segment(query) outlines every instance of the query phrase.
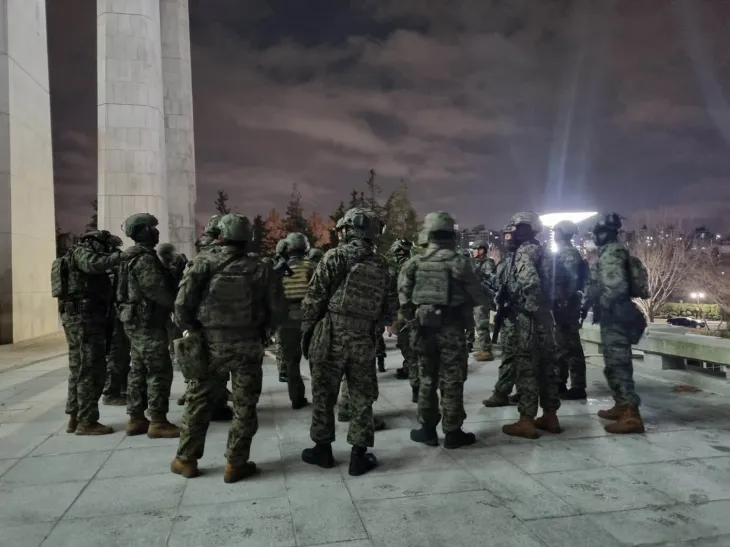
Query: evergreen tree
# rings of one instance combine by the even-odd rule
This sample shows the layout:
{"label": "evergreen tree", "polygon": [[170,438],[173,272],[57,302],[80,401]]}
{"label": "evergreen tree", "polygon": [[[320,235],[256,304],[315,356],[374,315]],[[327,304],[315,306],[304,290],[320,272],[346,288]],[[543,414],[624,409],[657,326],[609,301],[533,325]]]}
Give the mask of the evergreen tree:
{"label": "evergreen tree", "polygon": [[379,248],[382,252],[386,252],[394,241],[398,238],[405,238],[415,242],[420,228],[420,221],[417,214],[410,201],[408,183],[402,179],[400,186],[393,191],[385,205],[382,215],[386,224],[386,232],[380,239]]}
{"label": "evergreen tree", "polygon": [[96,230],[98,229],[98,199],[94,199],[91,201],[92,211],[93,211],[89,221],[85,227],[87,231]]}
{"label": "evergreen tree", "polygon": [[222,190],[218,190],[216,198],[214,202],[215,209],[219,215],[225,215],[231,213],[231,209],[229,208],[228,203],[229,197],[227,193]]}
{"label": "evergreen tree", "polygon": [[304,234],[310,243],[317,241],[304,214],[301,202],[302,195],[298,190],[298,186],[295,182],[292,188],[291,199],[287,206],[286,212],[281,224],[282,231],[285,235],[289,233],[298,232]]}
{"label": "evergreen tree", "polygon": [[339,246],[339,239],[335,230],[336,223],[342,218],[343,218],[346,211],[345,207],[344,202],[341,201],[337,209],[331,214],[329,216],[331,227],[329,231],[329,241],[328,248],[333,248]]}
{"label": "evergreen tree", "polygon": [[348,206],[348,209],[356,208],[365,206],[365,200],[363,192],[359,192],[353,189],[350,196],[350,202]]}
{"label": "evergreen tree", "polygon": [[252,225],[252,238],[251,251],[256,253],[267,254],[271,251],[268,230],[265,219],[261,215],[257,215],[253,220]]}

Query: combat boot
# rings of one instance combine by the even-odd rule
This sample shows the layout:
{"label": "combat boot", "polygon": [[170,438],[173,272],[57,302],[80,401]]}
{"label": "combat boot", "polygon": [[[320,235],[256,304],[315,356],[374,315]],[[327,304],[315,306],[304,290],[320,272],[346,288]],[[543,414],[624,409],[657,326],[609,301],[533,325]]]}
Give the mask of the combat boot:
{"label": "combat boot", "polygon": [[471,343],[467,343],[466,348],[467,346],[467,351],[468,353],[472,353],[473,349],[473,344]]}
{"label": "combat boot", "polygon": [[556,410],[543,410],[543,415],[535,420],[535,427],[540,430],[555,434],[562,433],[563,430],[560,425]]}
{"label": "combat boot", "polygon": [[483,400],[483,405],[487,407],[501,407],[508,406],[510,402],[509,396],[495,391],[488,399]]}
{"label": "combat boot", "polygon": [[620,434],[644,433],[645,429],[643,421],[638,409],[628,406],[627,406],[618,421],[614,423],[606,425],[604,428],[607,433]]}
{"label": "combat boot", "polygon": [[186,398],[184,394],[178,398],[177,401],[176,400],[178,406],[184,406],[186,401]]}
{"label": "combat boot", "polygon": [[75,433],[76,430],[78,426],[78,422],[76,414],[70,414],[69,417],[66,432],[70,434]]}
{"label": "combat boot", "polygon": [[561,396],[568,391],[567,385],[565,383],[561,383],[559,384],[558,385],[558,395]]}
{"label": "combat boot", "polygon": [[297,410],[301,409],[309,405],[309,401],[305,398],[302,398],[301,400],[293,402],[291,404],[292,409]]}
{"label": "combat boot", "polygon": [[518,404],[521,398],[521,394],[518,392],[513,395],[510,395],[508,399],[510,405],[514,405]]}
{"label": "combat boot", "polygon": [[373,418],[373,425],[374,431],[381,431],[385,429],[386,425],[383,419],[379,417],[374,415]]}
{"label": "combat boot", "polygon": [[162,415],[160,416],[151,416],[150,424],[147,435],[149,439],[174,438],[179,438],[181,429],[167,421],[166,416]]}
{"label": "combat boot", "polygon": [[353,446],[351,452],[351,456],[348,473],[352,476],[360,476],[374,469],[377,465],[377,458],[372,453],[368,453],[366,447],[359,447]]}
{"label": "combat boot", "polygon": [[444,444],[444,448],[449,449],[455,449],[466,446],[470,446],[476,442],[476,438],[474,434],[465,432],[461,428],[459,429],[445,434]]}
{"label": "combat boot", "polygon": [[118,396],[104,396],[102,399],[102,404],[108,406],[126,406],[127,402],[126,397]]}
{"label": "combat boot", "polygon": [[193,459],[187,461],[183,461],[177,458],[175,458],[170,465],[170,469],[172,473],[183,476],[184,478],[191,479],[199,476],[200,472],[198,466],[197,460]]}
{"label": "combat boot", "polygon": [[423,425],[420,429],[411,430],[410,437],[412,441],[424,444],[428,446],[435,447],[439,445],[438,434],[435,426],[427,426]]}
{"label": "combat boot", "polygon": [[409,378],[409,374],[408,367],[404,366],[396,370],[395,377],[400,380],[404,380]]}
{"label": "combat boot", "polygon": [[344,408],[340,407],[338,410],[338,413],[337,418],[339,422],[349,422],[351,418],[349,411]]}
{"label": "combat boot", "polygon": [[75,431],[75,435],[82,436],[98,436],[111,434],[114,431],[112,427],[106,426],[97,422],[89,424],[83,424],[79,423]]}
{"label": "combat boot", "polygon": [[485,362],[494,361],[494,357],[491,350],[480,350],[482,351],[475,352],[474,355],[475,360],[479,362]]}
{"label": "combat boot", "polygon": [[385,361],[385,357],[381,356],[377,359],[378,368],[378,372],[382,373],[386,372]]}
{"label": "combat boot", "polygon": [[288,377],[286,373],[280,373],[279,376],[279,382],[282,383],[288,383]]}
{"label": "combat boot", "polygon": [[528,439],[539,439],[539,433],[536,427],[534,418],[522,415],[516,423],[502,426],[502,432],[507,435],[516,437],[520,437]]}
{"label": "combat boot", "polygon": [[597,414],[601,419],[616,421],[620,419],[623,414],[625,407],[615,404],[612,408],[607,410],[599,410]]}
{"label": "combat boot", "polygon": [[417,387],[412,387],[412,402],[414,403],[418,403],[419,395],[419,388]]}
{"label": "combat boot", "polygon": [[254,462],[249,461],[242,464],[237,464],[235,465],[228,462],[225,467],[223,481],[228,484],[235,483],[256,474],[258,470]]}
{"label": "combat boot", "polygon": [[130,415],[129,420],[125,428],[126,434],[129,436],[133,436],[140,435],[148,433],[150,427],[150,423],[144,415],[143,413],[139,415]]}
{"label": "combat boot", "polygon": [[304,449],[301,456],[302,460],[306,463],[320,467],[320,468],[329,469],[335,466],[331,443],[318,443],[312,448]]}
{"label": "combat boot", "polygon": [[214,409],[211,415],[211,421],[218,422],[230,422],[233,418],[233,410],[226,404]]}
{"label": "combat boot", "polygon": [[564,393],[560,395],[560,398],[564,400],[583,400],[587,398],[587,394],[585,389],[572,387]]}

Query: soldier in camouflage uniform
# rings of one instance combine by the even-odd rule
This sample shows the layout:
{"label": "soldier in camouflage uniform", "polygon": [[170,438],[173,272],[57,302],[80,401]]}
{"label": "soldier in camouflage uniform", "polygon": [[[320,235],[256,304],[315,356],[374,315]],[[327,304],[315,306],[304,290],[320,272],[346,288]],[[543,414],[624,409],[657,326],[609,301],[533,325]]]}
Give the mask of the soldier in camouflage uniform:
{"label": "soldier in camouflage uniform", "polygon": [[[472,314],[474,305],[481,304],[485,299],[469,262],[455,251],[456,226],[452,216],[444,211],[426,214],[424,228],[428,235],[429,246],[423,255],[414,256],[401,269],[397,284],[402,317],[415,322],[412,328],[412,347],[418,359],[420,388],[418,398],[418,418],[422,428],[410,432],[411,440],[431,446],[438,446],[437,426],[443,417],[442,428],[445,434],[444,447],[452,449],[473,444],[476,440],[474,434],[464,432],[462,426],[466,416],[463,401],[464,382],[466,378],[468,357],[466,350],[465,318]],[[441,393],[441,412],[439,412],[439,388]]]}
{"label": "soldier in camouflage uniform", "polygon": [[311,248],[307,256],[307,257],[316,267],[316,264],[320,261],[324,254],[322,250],[317,248]]}
{"label": "soldier in camouflage uniform", "polygon": [[[556,412],[561,406],[558,392],[559,371],[554,359],[554,329],[549,298],[545,285],[546,273],[549,269],[549,261],[543,257],[544,251],[534,237],[542,230],[542,224],[537,213],[528,212],[515,214],[511,220],[513,231],[506,235],[509,251],[505,282],[507,315],[515,327],[503,334],[503,346],[513,352],[512,356],[517,390],[520,395],[518,403],[519,419],[516,423],[503,426],[502,431],[507,435],[533,439],[540,437],[537,429],[557,433],[562,432]],[[543,409],[543,415],[536,420],[538,402]]]}
{"label": "soldier in camouflage uniform", "polygon": [[[586,363],[579,333],[582,295],[588,276],[588,264],[572,243],[572,239],[578,232],[578,226],[570,221],[563,221],[556,224],[553,229],[557,252],[553,257],[552,294],[553,308],[556,325],[557,359],[560,366],[561,382],[560,386],[561,398],[569,400],[586,399]],[[570,376],[571,388],[567,389],[566,384]]]}
{"label": "soldier in camouflage uniform", "polygon": [[[175,438],[179,436],[179,429],[167,420],[171,385],[173,378],[173,369],[168,348],[168,338],[167,325],[174,306],[175,289],[169,273],[161,263],[154,249],[159,241],[158,221],[152,214],[138,213],[127,218],[123,225],[124,234],[136,244],[123,252],[117,294],[117,312],[131,343],[132,360],[127,389],[127,412],[130,418],[125,430],[129,436],[147,434],[149,438]],[[149,412],[149,421],[145,416],[145,409]]]}
{"label": "soldier in camouflage uniform", "polygon": [[[106,359],[107,366],[106,373],[106,381],[104,386],[102,404],[112,406],[126,406],[127,380],[130,368],[130,357],[131,347],[123,326],[116,313],[116,305],[111,305],[107,327],[107,345],[108,349]],[[112,270],[109,274],[113,289],[113,297],[115,300],[119,271],[119,267]],[[121,250],[123,243],[120,237],[111,235],[110,242],[112,252]]]}
{"label": "soldier in camouflage uniform", "polygon": [[[170,243],[163,243],[158,246],[157,250],[158,256],[163,265],[168,271],[172,281],[173,287],[177,290],[182,277],[183,273],[187,266],[188,260],[183,254],[177,254],[174,245]],[[174,356],[173,341],[183,334],[170,318],[168,325],[169,346],[171,358],[174,364]]]}
{"label": "soldier in camouflage uniform", "polygon": [[[112,428],[99,423],[99,400],[102,394],[105,379],[106,327],[108,323],[112,301],[112,286],[109,274],[120,262],[120,255],[118,251],[110,254],[111,249],[109,232],[93,230],[84,235],[78,245],[72,248],[63,259],[67,264],[65,285],[68,293],[58,296],[61,318],[69,349],[69,375],[66,414],[70,415],[66,432],[78,435],[105,435],[113,432]],[[52,275],[52,284],[59,284],[61,280],[54,280]]]}
{"label": "soldier in camouflage uniform", "polygon": [[389,294],[388,262],[374,251],[374,245],[384,228],[372,212],[359,208],[349,209],[343,218],[345,244],[328,251],[318,265],[302,305],[302,347],[304,355],[310,359],[312,374],[313,412],[310,435],[316,446],[303,451],[302,458],[304,462],[326,468],[335,466],[331,444],[335,439],[334,410],[343,373],[350,388],[349,410],[351,414],[347,441],[352,445],[349,474],[353,476],[361,475],[373,469],[377,462],[375,457],[366,450],[374,444],[372,404],[377,399],[377,383],[374,333],[376,323],[391,324],[396,294]]}
{"label": "soldier in camouflage uniform", "polygon": [[192,331],[202,331],[209,373],[201,378],[190,380],[177,455],[171,464],[171,471],[187,478],[199,476],[198,461],[203,455],[206,434],[214,407],[220,369],[230,374],[232,381],[232,399],[235,411],[228,438],[224,482],[231,483],[247,478],[256,472],[256,465],[249,460],[252,440],[258,429],[257,406],[262,389],[264,348],[262,333],[274,327],[280,314],[280,303],[271,265],[248,255],[246,247],[251,240],[251,227],[247,218],[238,214],[227,214],[220,221],[219,252],[201,255],[185,273],[175,304],[175,319],[180,328]]}
{"label": "soldier in camouflage uniform", "polygon": [[[604,373],[608,384],[612,391],[615,403],[611,409],[598,411],[599,417],[615,422],[604,427],[607,432],[616,434],[643,433],[645,429],[639,410],[641,400],[635,389],[631,349],[632,337],[638,340],[646,325],[643,316],[631,299],[632,291],[644,292],[648,295],[648,287],[632,287],[630,275],[630,255],[625,246],[618,241],[618,232],[622,225],[620,216],[612,212],[600,220],[593,229],[594,241],[598,248],[598,260],[590,282],[585,310],[593,309],[593,319],[600,324],[602,346],[605,366]],[[638,329],[640,333],[632,332]]]}
{"label": "soldier in camouflage uniform", "polygon": [[[279,382],[288,384],[288,381],[286,367],[281,357],[281,345],[279,339],[278,329],[275,335],[274,354],[277,366]],[[277,263],[282,260],[287,260],[288,256],[286,238],[283,238],[278,241],[275,250],[275,255],[274,262]]]}
{"label": "soldier in camouflage uniform", "polygon": [[279,342],[280,360],[286,373],[289,396],[293,410],[301,409],[309,404],[305,396],[305,386],[301,377],[300,366],[302,356],[301,349],[301,303],[307,293],[309,283],[314,273],[315,265],[306,257],[308,244],[304,235],[300,233],[289,233],[285,239],[288,259],[287,263],[293,274],[282,278],[283,291],[288,311],[286,320],[280,326],[277,332]]}
{"label": "soldier in camouflage uniform", "polygon": [[[490,313],[493,308],[493,303],[491,298],[486,298],[487,304],[474,307],[475,339],[475,353],[474,357],[476,361],[483,362],[494,361],[490,331]],[[481,282],[493,275],[495,267],[494,260],[487,256],[489,245],[484,241],[477,241],[473,247],[473,257],[477,279]]]}

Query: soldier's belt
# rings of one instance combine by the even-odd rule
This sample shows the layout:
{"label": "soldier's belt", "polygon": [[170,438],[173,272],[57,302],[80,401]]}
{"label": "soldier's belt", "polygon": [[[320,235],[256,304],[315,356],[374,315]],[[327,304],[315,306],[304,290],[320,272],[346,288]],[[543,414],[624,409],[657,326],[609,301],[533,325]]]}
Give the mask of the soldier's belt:
{"label": "soldier's belt", "polygon": [[337,326],[349,330],[366,330],[374,333],[375,325],[375,321],[337,313],[329,311],[329,315],[333,326]]}

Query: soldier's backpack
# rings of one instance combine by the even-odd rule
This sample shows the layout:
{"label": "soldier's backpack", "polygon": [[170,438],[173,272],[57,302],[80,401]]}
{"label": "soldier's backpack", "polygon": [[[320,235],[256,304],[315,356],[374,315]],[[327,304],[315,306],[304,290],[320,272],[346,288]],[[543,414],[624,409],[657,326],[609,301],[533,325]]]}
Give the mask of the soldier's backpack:
{"label": "soldier's backpack", "polygon": [[419,306],[429,305],[432,306],[449,306],[451,295],[451,262],[442,260],[430,260],[433,253],[430,253],[419,260],[415,275],[415,281],[411,298],[414,305]]}
{"label": "soldier's backpack", "polygon": [[630,255],[628,261],[628,267],[630,298],[648,299],[651,296],[648,276],[648,272],[645,266],[639,258]]}
{"label": "soldier's backpack", "polygon": [[382,305],[388,279],[388,270],[383,263],[376,262],[379,257],[375,256],[371,258],[367,257],[363,260],[355,260],[348,270],[345,280],[335,290],[330,300],[328,307],[330,311],[348,316],[375,321],[380,317],[382,310]]}
{"label": "soldier's backpack", "polygon": [[69,298],[69,258],[70,250],[53,261],[51,269],[51,291],[52,297],[62,300]]}
{"label": "soldier's backpack", "polygon": [[293,275],[283,277],[282,282],[286,300],[297,303],[303,300],[307,293],[309,284],[308,273],[311,268],[311,264],[310,260],[305,258],[296,262],[291,268]]}
{"label": "soldier's backpack", "polygon": [[259,267],[259,261],[245,256],[232,256],[214,269],[200,305],[198,313],[198,319],[205,328],[233,328],[242,329],[258,327],[256,311],[254,305],[256,288],[254,279]]}

